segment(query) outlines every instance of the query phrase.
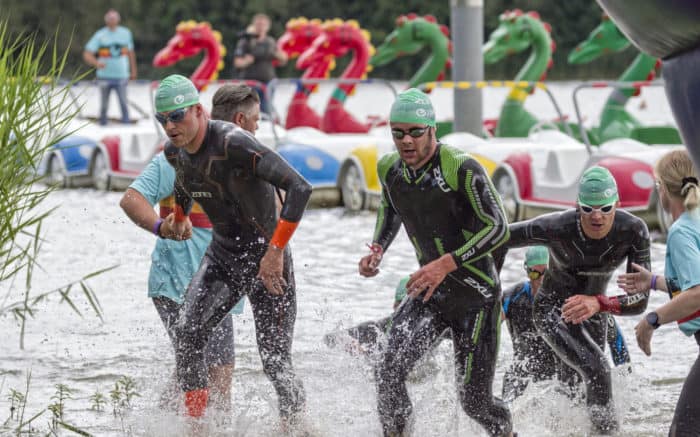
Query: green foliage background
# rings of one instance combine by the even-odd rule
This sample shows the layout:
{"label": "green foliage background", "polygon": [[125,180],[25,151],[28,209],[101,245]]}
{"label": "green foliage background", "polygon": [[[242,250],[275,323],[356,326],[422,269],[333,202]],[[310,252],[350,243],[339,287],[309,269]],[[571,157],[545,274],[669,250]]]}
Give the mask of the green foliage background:
{"label": "green foliage background", "polygon": [[[151,66],[151,59],[173,34],[176,24],[182,20],[208,21],[223,34],[224,44],[227,48],[226,66],[220,78],[233,78],[232,53],[236,43],[236,33],[245,28],[254,13],[264,12],[271,16],[273,23],[271,33],[275,37],[281,34],[288,19],[299,16],[326,19],[337,18],[354,19],[371,32],[373,44],[378,45],[393,28],[395,18],[403,13],[434,14],[441,23],[450,24],[450,1],[432,1],[356,0],[352,1],[338,0],[179,0],[157,1],[131,0],[94,0],[87,2],[60,0],[1,0],[0,16],[9,16],[11,31],[37,31],[40,38],[52,37],[56,26],[60,26],[59,44],[67,49],[72,33],[73,37],[66,73],[71,74],[80,69],[85,69],[81,56],[82,47],[96,30],[104,24],[103,15],[112,6],[121,12],[123,24],[131,29],[134,35],[139,66],[139,78],[156,79],[172,72],[192,73],[200,59],[191,59],[168,69],[156,69]],[[557,46],[553,68],[548,75],[549,79],[615,78],[637,53],[631,48],[622,53],[604,57],[588,65],[571,66],[566,63],[566,58],[571,49],[599,23],[601,11],[596,2],[588,0],[484,0],[484,39],[497,24],[498,15],[506,9],[536,10],[552,27],[552,34]],[[422,56],[400,60],[373,72],[372,76],[401,80],[408,79],[423,61]],[[497,65],[487,67],[486,77],[490,79],[512,78],[528,55],[522,54]],[[277,72],[280,77],[295,77],[299,75],[291,64]]]}

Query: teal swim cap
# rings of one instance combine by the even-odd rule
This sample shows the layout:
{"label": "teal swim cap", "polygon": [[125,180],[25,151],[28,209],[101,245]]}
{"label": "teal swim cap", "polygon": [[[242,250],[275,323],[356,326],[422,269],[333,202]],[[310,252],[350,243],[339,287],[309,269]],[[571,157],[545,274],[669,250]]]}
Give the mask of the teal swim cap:
{"label": "teal swim cap", "polygon": [[599,166],[595,166],[586,170],[580,180],[578,199],[579,203],[592,206],[605,205],[618,201],[619,199],[616,181],[608,169]]}
{"label": "teal swim cap", "polygon": [[199,92],[191,81],[182,75],[174,74],[167,77],[161,81],[155,94],[155,106],[156,112],[166,112],[190,106],[199,103]]}
{"label": "teal swim cap", "polygon": [[404,277],[406,278],[402,278],[396,288],[395,293],[395,302],[400,302],[406,297],[407,293],[406,285],[409,279],[409,277]]}
{"label": "teal swim cap", "polygon": [[431,127],[436,127],[435,112],[428,96],[421,91],[415,88],[411,88],[399,93],[390,110],[389,122],[424,124]]}
{"label": "teal swim cap", "polygon": [[549,253],[547,247],[543,246],[532,246],[526,251],[524,263],[526,267],[531,267],[537,265],[548,265],[549,257]]}

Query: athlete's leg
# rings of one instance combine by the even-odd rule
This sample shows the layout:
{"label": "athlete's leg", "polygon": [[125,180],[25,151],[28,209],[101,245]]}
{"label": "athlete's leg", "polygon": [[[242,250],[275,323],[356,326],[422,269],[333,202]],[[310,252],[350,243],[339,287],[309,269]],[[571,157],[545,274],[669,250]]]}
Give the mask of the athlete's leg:
{"label": "athlete's leg", "polygon": [[229,313],[218,325],[210,336],[205,349],[205,357],[208,367],[209,385],[211,389],[210,397],[214,407],[222,411],[230,411],[231,407],[231,386],[235,360],[233,328],[232,316]]}
{"label": "athlete's leg", "polygon": [[291,260],[291,256],[288,251],[285,255],[284,277],[287,283],[284,294],[279,296],[272,294],[265,289],[261,282],[256,281],[248,295],[253,312],[256,329],[256,336],[259,352],[265,373],[272,383],[277,393],[278,397],[280,416],[284,420],[301,411],[305,404],[305,395],[302,383],[296,375],[293,368],[291,352],[296,314],[296,292]]}
{"label": "athlete's leg", "polygon": [[[686,378],[679,398],[676,406],[673,421],[669,433],[669,437],[688,437],[700,435],[700,402],[698,399],[698,393],[700,389],[700,356],[695,362]],[[700,333],[696,333],[696,339],[700,345]]]}
{"label": "athlete's leg", "polygon": [[[176,341],[174,327],[178,317],[180,305],[174,301],[166,297],[158,296],[151,299],[165,328],[174,351],[176,347]],[[181,395],[181,391],[177,379],[176,373],[174,373],[167,382],[161,394],[159,403],[161,408],[169,409],[173,411],[177,411],[179,407],[178,401]]]}
{"label": "athlete's leg", "polygon": [[391,317],[387,317],[379,320],[368,321],[346,330],[332,332],[324,335],[324,342],[328,347],[333,348],[340,344],[345,346],[345,351],[354,355],[363,355],[374,356],[380,353],[384,346],[387,332],[391,322]]}
{"label": "athlete's leg", "polygon": [[205,356],[205,350],[208,340],[215,328],[241,298],[241,288],[234,285],[239,282],[230,269],[225,270],[207,253],[204,257],[198,271],[191,280],[176,326],[177,345],[176,350],[176,359],[178,378],[185,393],[186,404],[190,415],[196,417],[202,415],[208,399],[208,371]]}
{"label": "athlete's leg", "polygon": [[544,339],[564,363],[574,369],[581,376],[586,387],[586,398],[591,419],[595,427],[601,432],[610,432],[616,430],[618,426],[612,399],[612,386],[609,364],[600,346],[605,340],[607,322],[605,314],[597,314],[583,324],[573,324],[565,323],[561,316],[561,300],[540,291],[536,296],[533,316],[537,328]]}
{"label": "athlete's leg", "polygon": [[613,315],[608,313],[607,316],[608,325],[607,330],[607,341],[613,361],[616,366],[622,365],[631,362],[631,360],[627,346],[622,332]]}
{"label": "athlete's leg", "polygon": [[404,432],[409,417],[412,411],[412,407],[406,386],[406,377],[415,364],[433,345],[436,340],[447,327],[446,323],[427,305],[418,299],[406,299],[394,313],[391,327],[388,332],[387,347],[375,370],[377,386],[378,410],[383,429],[385,435],[398,435]]}
{"label": "athlete's leg", "polygon": [[498,348],[500,321],[500,302],[488,303],[483,307],[469,310],[462,321],[451,325],[454,345],[456,385],[464,411],[473,419],[483,426],[492,436],[508,435],[512,430],[512,424],[510,412],[506,405],[501,400],[494,398],[492,388],[498,352]]}
{"label": "athlete's leg", "polygon": [[503,381],[502,392],[501,396],[504,401],[511,402],[521,395],[527,387],[529,383],[528,373],[524,369],[522,364],[517,357],[513,357],[513,361],[504,374]]}

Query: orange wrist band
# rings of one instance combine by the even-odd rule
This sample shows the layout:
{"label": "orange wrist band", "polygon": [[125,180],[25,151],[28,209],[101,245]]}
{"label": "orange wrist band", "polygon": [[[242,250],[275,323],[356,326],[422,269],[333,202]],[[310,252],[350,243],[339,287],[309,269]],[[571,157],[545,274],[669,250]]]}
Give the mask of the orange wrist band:
{"label": "orange wrist band", "polygon": [[280,218],[272,238],[270,244],[280,249],[283,249],[289,241],[291,237],[298,225],[298,222],[290,222]]}

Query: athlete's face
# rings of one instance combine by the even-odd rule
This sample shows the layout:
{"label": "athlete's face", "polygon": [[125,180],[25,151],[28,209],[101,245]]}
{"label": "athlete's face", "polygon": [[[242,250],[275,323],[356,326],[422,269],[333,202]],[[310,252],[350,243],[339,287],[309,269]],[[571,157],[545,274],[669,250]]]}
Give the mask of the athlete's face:
{"label": "athlete's face", "polygon": [[248,131],[254,135],[258,128],[258,124],[260,117],[260,113],[259,104],[255,104],[246,112],[237,112],[234,117],[234,123],[243,129]]}
{"label": "athlete's face", "polygon": [[526,272],[530,281],[532,287],[533,295],[536,294],[542,284],[545,273],[547,269],[547,264],[539,264],[526,267]]}
{"label": "athlete's face", "polygon": [[417,169],[421,167],[429,161],[435,151],[437,143],[434,136],[434,128],[419,124],[411,123],[403,123],[393,122],[390,124],[393,139],[398,152],[404,163],[413,169]]}
{"label": "athlete's face", "polygon": [[581,220],[581,224],[585,235],[593,239],[603,239],[610,231],[614,222],[616,208],[618,201],[610,204],[593,206],[583,205],[578,205],[578,208]]}
{"label": "athlete's face", "polygon": [[199,103],[190,107],[184,108],[184,115],[177,112],[182,110],[171,111],[160,113],[158,115],[159,120],[172,144],[179,148],[184,148],[189,149],[193,144],[200,128],[200,119],[203,115],[203,109]]}

